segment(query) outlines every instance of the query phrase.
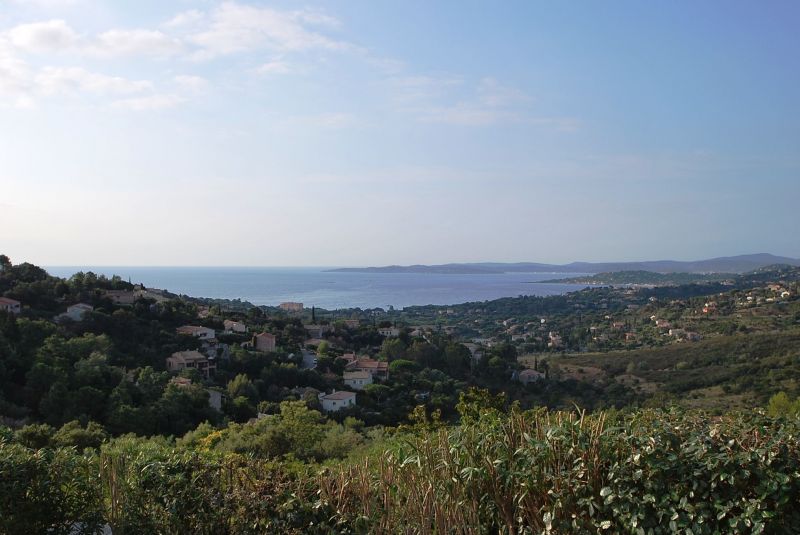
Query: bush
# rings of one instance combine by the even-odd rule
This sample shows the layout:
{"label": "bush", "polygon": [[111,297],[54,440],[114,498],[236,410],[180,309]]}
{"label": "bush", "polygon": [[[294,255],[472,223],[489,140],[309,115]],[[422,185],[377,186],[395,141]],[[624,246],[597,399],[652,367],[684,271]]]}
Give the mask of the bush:
{"label": "bush", "polygon": [[32,450],[19,444],[0,442],[0,532],[11,535],[20,534],[42,533],[71,535],[96,533],[103,522],[103,507],[101,486],[99,485],[97,458],[93,453],[80,454],[71,449],[48,449]]}

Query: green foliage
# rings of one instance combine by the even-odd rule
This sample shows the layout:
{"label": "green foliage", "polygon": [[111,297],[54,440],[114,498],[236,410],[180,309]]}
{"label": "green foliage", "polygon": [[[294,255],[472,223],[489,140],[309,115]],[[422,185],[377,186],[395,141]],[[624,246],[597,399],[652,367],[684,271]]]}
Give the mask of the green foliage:
{"label": "green foliage", "polygon": [[800,462],[797,425],[770,420],[757,415],[729,417],[712,421],[705,415],[645,411],[622,417],[618,414],[550,413],[545,411],[501,413],[476,407],[471,413],[481,412],[479,418],[456,428],[419,431],[382,457],[338,467],[322,486],[322,497],[348,518],[367,518],[372,529],[416,533],[458,533],[461,526],[479,527],[477,533],[698,533],[794,533],[800,531],[800,482],[796,477]]}
{"label": "green foliage", "polygon": [[100,444],[108,439],[108,434],[101,425],[95,422],[90,422],[84,427],[77,421],[72,421],[65,424],[57,431],[52,435],[52,440],[55,445],[62,447],[72,447],[76,448],[80,451],[86,448],[99,448]]}
{"label": "green foliage", "polygon": [[800,416],[800,396],[793,401],[792,401],[786,393],[782,391],[770,397],[766,412],[772,417],[796,417]]}
{"label": "green foliage", "polygon": [[38,449],[47,447],[51,445],[54,435],[56,430],[51,426],[47,424],[31,424],[23,427],[14,433],[14,439],[21,444],[32,449]]}
{"label": "green foliage", "polygon": [[103,522],[103,504],[95,454],[80,454],[71,449],[46,449],[32,450],[21,445],[0,441],[0,532],[11,535],[24,535],[33,533],[72,534],[95,534]]}

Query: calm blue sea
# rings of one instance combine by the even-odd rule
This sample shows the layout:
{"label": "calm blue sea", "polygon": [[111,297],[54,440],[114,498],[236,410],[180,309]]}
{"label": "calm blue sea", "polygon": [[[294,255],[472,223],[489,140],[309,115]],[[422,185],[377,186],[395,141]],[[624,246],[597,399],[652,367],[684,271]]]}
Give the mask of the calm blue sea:
{"label": "calm blue sea", "polygon": [[578,275],[553,273],[455,274],[330,273],[323,268],[219,267],[120,267],[60,266],[46,268],[53,276],[68,277],[79,271],[91,271],[109,276],[118,275],[124,279],[150,287],[164,289],[176,293],[199,297],[241,299],[260,305],[275,305],[287,301],[303,302],[307,307],[315,306],[327,309],[389,307],[402,308],[407,306],[432,304],[445,305],[523,295],[553,295],[581,289],[583,285],[555,284],[533,284],[537,281]]}

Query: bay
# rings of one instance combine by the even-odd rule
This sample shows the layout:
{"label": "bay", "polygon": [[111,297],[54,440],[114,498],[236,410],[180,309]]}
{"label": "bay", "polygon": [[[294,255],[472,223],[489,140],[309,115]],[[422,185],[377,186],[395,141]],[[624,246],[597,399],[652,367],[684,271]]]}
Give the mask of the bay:
{"label": "bay", "polygon": [[198,297],[234,299],[238,298],[259,305],[276,305],[288,301],[302,302],[307,307],[315,306],[331,310],[345,308],[402,308],[415,305],[446,305],[524,295],[554,295],[582,289],[586,285],[541,283],[536,281],[577,276],[581,274],[535,273],[460,274],[332,272],[325,267],[179,267],[104,266],[53,266],[45,268],[54,276],[68,277],[79,271],[90,271],[108,276],[117,275],[134,283],[142,283],[147,287],[165,289],[174,293]]}

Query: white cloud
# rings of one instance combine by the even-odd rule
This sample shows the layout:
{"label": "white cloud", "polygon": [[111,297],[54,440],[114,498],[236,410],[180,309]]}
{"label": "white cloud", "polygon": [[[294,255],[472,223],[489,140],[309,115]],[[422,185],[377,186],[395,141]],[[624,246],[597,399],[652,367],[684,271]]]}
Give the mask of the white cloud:
{"label": "white cloud", "polygon": [[176,95],[166,94],[155,94],[153,95],[123,99],[115,101],[112,105],[117,108],[126,109],[134,111],[145,111],[158,110],[170,108],[185,102],[183,98]]}
{"label": "white cloud", "polygon": [[483,78],[479,83],[477,91],[481,103],[492,108],[498,107],[509,106],[524,103],[530,101],[530,97],[519,89],[503,85],[493,78]]}
{"label": "white cloud", "polygon": [[170,28],[178,28],[190,26],[197,24],[205,18],[205,13],[198,10],[190,10],[178,14],[163,25]]}
{"label": "white cloud", "polygon": [[79,67],[44,67],[36,76],[34,80],[38,90],[47,95],[78,92],[82,91],[102,95],[108,95],[133,94],[152,89],[152,83],[144,80],[132,80],[121,77],[107,75],[91,72]]}
{"label": "white cloud", "polygon": [[160,31],[141,29],[126,30],[122,29],[112,29],[97,36],[90,46],[90,50],[100,55],[115,56],[130,56],[134,55],[162,57],[174,54],[181,50],[182,46],[179,40],[168,36]]}
{"label": "white cloud", "polygon": [[308,29],[304,26],[311,20],[315,24],[325,23],[328,27],[336,22],[332,17],[323,17],[316,12],[304,11],[287,12],[268,8],[253,7],[232,2],[226,2],[208,14],[209,22],[205,28],[188,36],[188,40],[201,49],[193,56],[197,59],[206,59],[228,54],[262,48],[283,51],[299,51],[313,49],[342,50],[350,48],[349,44],[329,38],[322,34]]}
{"label": "white cloud", "polygon": [[21,5],[33,5],[41,8],[54,9],[69,7],[79,4],[82,0],[11,0],[15,3]]}
{"label": "white cloud", "polygon": [[207,79],[196,75],[178,75],[173,77],[173,82],[181,89],[189,92],[200,93],[208,89],[209,83]]}
{"label": "white cloud", "polygon": [[267,62],[254,69],[254,73],[261,75],[286,74],[290,73],[292,70],[289,64],[282,60],[274,60]]}
{"label": "white cloud", "polygon": [[7,31],[8,40],[20,51],[39,54],[43,54],[69,51],[95,56],[109,57],[130,56],[145,56],[162,57],[172,55],[181,51],[182,47],[180,40],[157,30],[139,29],[111,29],[93,37],[82,36],[61,19],[18,25]]}
{"label": "white cloud", "polygon": [[51,20],[19,25],[8,31],[9,41],[16,47],[25,51],[41,53],[46,52],[56,52],[73,47],[79,42],[80,37],[64,20]]}
{"label": "white cloud", "polygon": [[30,87],[31,70],[27,64],[4,49],[0,41],[0,95],[4,95],[13,97],[21,95],[28,91]]}

